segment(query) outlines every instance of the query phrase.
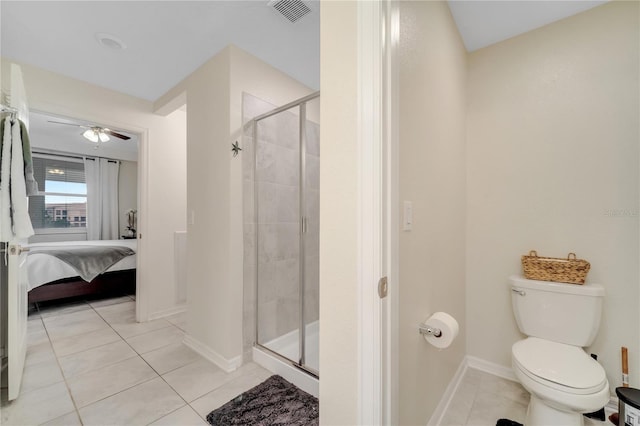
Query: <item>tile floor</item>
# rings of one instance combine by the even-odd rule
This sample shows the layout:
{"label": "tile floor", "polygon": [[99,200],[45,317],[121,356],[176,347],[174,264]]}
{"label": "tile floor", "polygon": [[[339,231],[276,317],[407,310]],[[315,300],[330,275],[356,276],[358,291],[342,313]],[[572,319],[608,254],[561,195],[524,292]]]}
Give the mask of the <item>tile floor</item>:
{"label": "tile floor", "polygon": [[272,374],[252,362],[231,373],[224,372],[182,344],[186,322],[184,313],[145,323],[135,323],[135,303],[132,297],[124,296],[98,301],[78,301],[57,306],[41,308],[30,313],[28,324],[28,348],[21,392],[19,398],[9,404],[6,400],[6,389],[2,389],[2,404],[0,408],[0,424],[5,425],[178,425],[206,425],[206,414],[266,379]]}
{"label": "tile floor", "polygon": [[[524,424],[527,408],[529,401],[529,393],[518,383],[489,374],[472,368],[468,368],[442,419],[441,426],[495,426],[498,419],[505,418]],[[601,422],[593,419],[585,418],[585,426],[595,426],[608,425],[609,421]],[[607,411],[607,418],[611,413]]]}
{"label": "tile floor", "polygon": [[[21,393],[18,399],[9,404],[6,400],[6,388],[1,391],[0,422],[3,426],[16,425],[182,425],[206,425],[206,415],[241,393],[266,380],[271,373],[251,362],[232,373],[225,373],[182,344],[186,322],[184,313],[145,323],[136,323],[134,297],[124,296],[99,301],[75,302],[40,309],[30,313],[28,325],[28,349]],[[506,418],[523,423],[530,395],[519,384],[470,368],[466,372],[441,423],[442,426],[494,426],[498,418]],[[585,418],[585,426],[597,426],[608,423]]]}

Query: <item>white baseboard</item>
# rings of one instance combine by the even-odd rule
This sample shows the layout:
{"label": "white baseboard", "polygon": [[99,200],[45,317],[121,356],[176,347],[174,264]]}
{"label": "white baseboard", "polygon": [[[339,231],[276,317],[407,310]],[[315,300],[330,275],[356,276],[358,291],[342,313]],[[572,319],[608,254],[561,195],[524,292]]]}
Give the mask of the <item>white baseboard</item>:
{"label": "white baseboard", "polygon": [[461,362],[453,377],[440,400],[426,426],[437,426],[442,424],[442,419],[447,411],[452,399],[456,392],[469,366],[467,358],[466,356]]}
{"label": "white baseboard", "polygon": [[284,362],[278,358],[254,346],[252,350],[253,361],[257,364],[272,372],[281,376],[286,380],[294,384],[304,391],[318,398],[319,394],[319,380],[301,371],[289,364]]}
{"label": "white baseboard", "polygon": [[222,356],[215,351],[196,339],[190,335],[185,335],[183,343],[194,351],[220,368],[224,371],[228,373],[233,371],[242,365],[242,355],[239,355],[233,358],[229,359]]}
{"label": "white baseboard", "polygon": [[155,312],[149,315],[148,319],[149,321],[158,319],[184,312],[188,309],[186,304],[182,304],[182,305],[177,306],[167,309]]}
{"label": "white baseboard", "polygon": [[[468,368],[472,368],[509,380],[517,382],[518,381],[512,369],[477,357],[467,355],[462,360],[457,370],[446,389],[440,401],[426,426],[436,426],[441,424],[443,417],[447,411],[452,400]],[[618,398],[614,395],[612,395],[608,404],[604,407],[607,416],[612,413],[618,412]]]}
{"label": "white baseboard", "polygon": [[517,382],[518,381],[511,367],[506,367],[502,365],[498,364],[476,357],[467,355],[465,359],[469,367],[494,375],[505,379]]}

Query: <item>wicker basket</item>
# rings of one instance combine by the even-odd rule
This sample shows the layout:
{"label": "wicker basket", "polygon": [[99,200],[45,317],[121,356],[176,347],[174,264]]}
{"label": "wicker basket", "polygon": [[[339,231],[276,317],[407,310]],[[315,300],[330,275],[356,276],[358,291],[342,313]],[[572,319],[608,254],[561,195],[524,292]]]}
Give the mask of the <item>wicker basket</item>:
{"label": "wicker basket", "polygon": [[590,263],[585,260],[577,259],[575,253],[569,253],[566,259],[557,258],[539,257],[536,251],[532,250],[528,255],[522,255],[522,265],[525,278],[534,280],[549,281],[577,284],[584,284],[587,274],[590,269]]}

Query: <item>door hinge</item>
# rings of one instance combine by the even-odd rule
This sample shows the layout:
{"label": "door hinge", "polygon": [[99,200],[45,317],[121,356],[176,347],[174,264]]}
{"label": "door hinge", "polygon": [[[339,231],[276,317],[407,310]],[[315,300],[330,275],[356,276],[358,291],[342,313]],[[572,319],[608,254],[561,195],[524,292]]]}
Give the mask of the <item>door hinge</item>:
{"label": "door hinge", "polygon": [[28,252],[31,250],[27,247],[23,247],[19,245],[10,245],[9,248],[9,254],[12,255],[19,255],[23,253],[24,252]]}
{"label": "door hinge", "polygon": [[380,279],[378,283],[378,294],[381,299],[385,298],[387,296],[388,292],[388,280],[386,276],[381,278]]}

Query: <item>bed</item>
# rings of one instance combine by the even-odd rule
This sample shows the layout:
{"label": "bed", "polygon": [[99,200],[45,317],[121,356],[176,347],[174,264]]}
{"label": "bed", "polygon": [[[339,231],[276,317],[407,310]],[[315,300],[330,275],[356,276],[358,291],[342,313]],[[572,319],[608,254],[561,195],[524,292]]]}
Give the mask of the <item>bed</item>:
{"label": "bed", "polygon": [[[26,264],[29,287],[28,299],[30,303],[47,301],[77,296],[124,293],[133,294],[135,290],[137,239],[129,240],[111,240],[63,242],[30,244]],[[86,250],[97,263],[111,255],[114,250],[119,251],[119,259],[104,269],[104,262],[98,274],[94,271],[90,274],[85,270],[74,268],[68,258],[59,258],[60,252],[68,254],[79,253]]]}

